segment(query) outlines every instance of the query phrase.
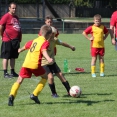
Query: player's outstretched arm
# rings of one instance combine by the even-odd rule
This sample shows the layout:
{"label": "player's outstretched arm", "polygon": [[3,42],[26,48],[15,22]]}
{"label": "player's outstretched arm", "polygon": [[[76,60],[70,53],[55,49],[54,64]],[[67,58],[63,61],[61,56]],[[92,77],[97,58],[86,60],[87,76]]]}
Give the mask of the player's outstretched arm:
{"label": "player's outstretched arm", "polygon": [[23,46],[23,47],[18,49],[18,53],[20,53],[24,51],[25,51],[25,46]]}
{"label": "player's outstretched arm", "polygon": [[68,44],[64,42],[61,42],[61,45],[65,47],[69,48],[73,51],[75,51],[75,47]]}

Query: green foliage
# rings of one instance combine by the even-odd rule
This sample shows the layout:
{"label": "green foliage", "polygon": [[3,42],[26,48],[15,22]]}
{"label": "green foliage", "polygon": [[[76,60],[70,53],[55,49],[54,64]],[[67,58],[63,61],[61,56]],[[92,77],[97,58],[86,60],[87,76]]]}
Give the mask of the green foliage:
{"label": "green foliage", "polygon": [[93,5],[93,0],[74,0],[74,1],[75,6],[79,6],[82,7],[80,6],[88,7],[92,7]]}
{"label": "green foliage", "polygon": [[[78,6],[83,7],[81,6],[86,7],[90,7],[88,8],[93,7],[95,1],[105,1],[103,0],[47,0],[52,4],[69,4],[71,2],[76,6]],[[8,0],[8,3],[13,2],[15,2],[19,4],[35,4],[36,2],[41,3],[42,3],[43,0]],[[113,8],[116,9],[117,7],[116,2],[117,4],[116,0],[104,0],[106,1],[104,2],[109,1],[109,5]],[[5,3],[6,0],[1,0],[2,3]]]}
{"label": "green foliage", "polygon": [[[43,0],[8,0],[8,3],[15,2],[21,4],[33,4],[37,2],[40,3],[42,3]],[[56,4],[65,4],[70,2],[70,0],[47,0],[51,3]],[[5,3],[5,0],[2,0],[2,3]]]}

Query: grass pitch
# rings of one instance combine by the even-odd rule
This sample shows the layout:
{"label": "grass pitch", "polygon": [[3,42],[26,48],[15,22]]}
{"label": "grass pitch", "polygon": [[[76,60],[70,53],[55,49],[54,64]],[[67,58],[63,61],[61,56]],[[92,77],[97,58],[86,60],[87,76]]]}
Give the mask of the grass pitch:
{"label": "grass pitch", "polygon": [[[16,78],[11,79],[7,79],[3,78],[2,64],[2,60],[0,60],[1,69],[0,70],[0,80],[1,78],[0,87],[0,117],[116,117],[117,115],[117,80],[117,52],[114,47],[111,43],[110,37],[109,35],[106,41],[105,39],[105,49],[106,47],[105,56],[105,77],[100,77],[99,74],[99,62],[97,59],[96,72],[97,76],[96,78],[92,78],[90,72],[90,63],[91,59],[90,52],[90,42],[86,39],[80,34],[60,34],[59,38],[63,41],[75,46],[76,47],[76,51],[72,51],[69,49],[64,47],[58,46],[57,47],[57,52],[56,61],[63,72],[63,63],[64,59],[68,59],[69,70],[70,68],[72,72],[64,74],[66,78],[69,82],[71,86],[76,85],[80,86],[82,90],[82,94],[80,98],[64,97],[65,94],[66,96],[66,91],[59,79],[55,76],[55,81],[56,87],[59,97],[60,98],[53,98],[52,99],[50,90],[47,83],[44,89],[39,96],[41,103],[40,105],[35,104],[32,100],[30,100],[28,92],[32,93],[32,92],[36,86],[36,85],[40,79],[41,78],[35,78],[33,75],[31,79],[25,79],[23,83],[18,91],[18,93],[14,102],[14,106],[13,107],[9,107],[7,103],[8,103],[8,96],[12,85],[16,80]],[[16,61],[16,71],[19,72],[25,57],[26,51],[22,53],[21,53],[19,57]],[[22,47],[26,41],[33,39],[38,36],[34,34],[24,34],[23,36],[23,40],[21,44]],[[85,73],[76,72],[75,69],[77,67],[81,67],[85,69]]]}

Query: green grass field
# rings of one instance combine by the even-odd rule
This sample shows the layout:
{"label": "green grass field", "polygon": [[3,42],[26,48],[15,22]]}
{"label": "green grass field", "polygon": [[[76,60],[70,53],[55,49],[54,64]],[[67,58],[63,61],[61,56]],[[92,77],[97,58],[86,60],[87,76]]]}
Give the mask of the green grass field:
{"label": "green grass field", "polygon": [[[70,73],[64,74],[66,78],[69,82],[71,86],[76,85],[80,86],[82,90],[82,94],[80,98],[64,97],[65,94],[66,96],[66,91],[59,79],[55,76],[55,82],[59,98],[53,98],[52,99],[50,90],[47,83],[44,89],[39,96],[41,103],[40,105],[35,104],[32,100],[30,100],[28,92],[32,93],[32,92],[36,86],[36,85],[40,79],[41,78],[35,78],[33,75],[31,79],[25,79],[23,83],[18,91],[18,93],[14,102],[14,106],[10,107],[7,105],[8,101],[8,96],[12,85],[16,80],[18,78],[8,79],[3,78],[2,64],[2,60],[0,60],[0,67],[1,65],[0,74],[0,117],[117,117],[117,62],[117,53],[115,49],[112,45],[110,40],[110,36],[109,35],[106,41],[105,39],[105,46],[106,50],[105,55],[105,77],[100,77],[99,74],[99,62],[97,59],[96,72],[97,76],[96,78],[92,78],[90,72],[90,63],[91,59],[90,52],[90,42],[86,39],[80,34],[60,34],[59,38],[63,41],[75,46],[76,47],[76,51],[74,51],[74,52],[67,48],[59,46],[57,46],[57,51],[56,61],[63,72],[63,63],[64,59],[68,59],[69,68],[71,71]],[[19,57],[16,61],[16,71],[19,72],[25,57],[26,51],[22,53],[21,53]],[[23,46],[25,42],[38,36],[34,34],[24,34],[23,36],[23,40],[21,44]],[[85,69],[85,73],[76,72],[75,69],[77,67],[81,67]]]}

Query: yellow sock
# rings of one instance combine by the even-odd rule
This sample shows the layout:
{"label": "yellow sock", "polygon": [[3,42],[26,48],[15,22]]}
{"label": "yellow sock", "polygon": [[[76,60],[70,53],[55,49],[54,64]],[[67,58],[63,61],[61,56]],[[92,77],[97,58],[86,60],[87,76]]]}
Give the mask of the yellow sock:
{"label": "yellow sock", "polygon": [[36,96],[40,95],[39,94],[43,89],[47,81],[47,79],[42,78],[40,82],[38,84],[36,88],[33,92],[34,95]]}
{"label": "yellow sock", "polygon": [[96,66],[91,66],[91,74],[95,73]]}
{"label": "yellow sock", "polygon": [[100,63],[100,73],[104,73],[104,69],[105,67],[104,63]]}
{"label": "yellow sock", "polygon": [[15,97],[20,86],[20,84],[16,82],[12,85],[12,87],[10,93],[10,95],[13,95]]}

